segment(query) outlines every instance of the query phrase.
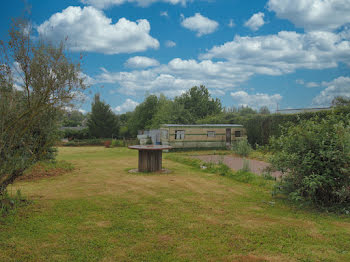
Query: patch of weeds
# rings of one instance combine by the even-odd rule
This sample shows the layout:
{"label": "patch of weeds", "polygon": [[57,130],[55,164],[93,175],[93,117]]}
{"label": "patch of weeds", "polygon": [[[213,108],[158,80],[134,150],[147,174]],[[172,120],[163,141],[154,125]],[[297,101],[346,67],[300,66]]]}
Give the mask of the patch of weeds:
{"label": "patch of weeds", "polygon": [[17,190],[15,195],[14,196],[9,194],[7,190],[4,190],[0,195],[0,217],[4,217],[8,215],[13,214],[16,212],[19,207],[27,205],[27,204],[31,202],[29,201],[22,195],[20,190]]}
{"label": "patch of weeds", "polygon": [[244,172],[246,173],[251,172],[250,166],[250,162],[249,160],[244,158],[243,161],[243,165],[242,169],[239,170],[243,172]]}
{"label": "patch of weeds", "polygon": [[242,139],[242,140],[235,141],[232,146],[232,149],[234,153],[240,156],[246,157],[251,153],[252,149],[252,148],[249,143],[246,139]]}
{"label": "patch of weeds", "polygon": [[[198,159],[195,159],[183,156],[173,154],[171,155],[167,155],[165,158],[182,164],[188,165],[200,169],[204,172],[216,174],[230,178],[231,178],[239,182],[247,183],[259,186],[265,186],[272,185],[262,177],[250,172],[250,168],[242,169],[238,171],[233,170],[225,164],[223,163],[216,164],[212,162],[208,162],[204,163]],[[249,160],[248,163],[248,168],[249,166]]]}
{"label": "patch of weeds", "polygon": [[200,169],[203,164],[201,160],[197,159],[190,158],[181,156],[180,155],[172,154],[167,154],[165,157],[165,159],[168,159],[173,161],[176,162],[180,163]]}
{"label": "patch of weeds", "polygon": [[273,171],[271,167],[268,167],[264,169],[262,175],[262,177],[266,180],[272,180],[276,181],[276,177],[272,176],[272,171]]}

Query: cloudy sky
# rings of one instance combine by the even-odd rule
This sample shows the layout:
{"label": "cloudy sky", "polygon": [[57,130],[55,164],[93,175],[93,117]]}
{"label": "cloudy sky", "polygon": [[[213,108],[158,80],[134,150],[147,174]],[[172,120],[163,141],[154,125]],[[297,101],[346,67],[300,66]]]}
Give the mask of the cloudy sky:
{"label": "cloudy sky", "polygon": [[[350,0],[263,0],[255,1],[233,0],[54,0],[47,1],[36,0],[27,0],[32,7],[32,21],[34,25],[34,34],[53,41],[59,41],[68,37],[68,45],[71,56],[76,57],[83,53],[83,74],[91,87],[86,92],[86,102],[78,107],[89,112],[92,96],[97,92],[118,113],[130,111],[149,94],[163,94],[170,98],[179,95],[193,86],[202,84],[206,86],[214,97],[220,98],[225,106],[235,106],[246,105],[256,108],[267,105],[273,112],[278,104],[280,108],[322,107],[329,106],[332,99],[336,96],[341,95],[350,97]],[[10,18],[20,16],[23,11],[23,4],[21,0],[4,1],[0,13],[0,28],[3,40],[10,24]]]}

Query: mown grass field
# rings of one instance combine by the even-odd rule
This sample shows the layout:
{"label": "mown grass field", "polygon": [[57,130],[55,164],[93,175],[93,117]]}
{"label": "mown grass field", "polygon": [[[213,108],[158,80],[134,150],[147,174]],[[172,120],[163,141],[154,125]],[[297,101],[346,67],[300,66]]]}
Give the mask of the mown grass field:
{"label": "mown grass field", "polygon": [[71,162],[75,165],[75,170],[64,175],[32,181],[16,182],[10,191],[21,190],[33,203],[19,210],[16,214],[0,220],[0,261],[350,261],[350,217],[296,209],[281,200],[272,199],[268,188],[238,182],[229,178],[204,172],[188,166],[168,160],[164,161],[163,165],[174,172],[170,174],[128,174],[128,169],[137,167],[137,152],[125,148],[81,147],[79,148],[59,148],[59,159]]}

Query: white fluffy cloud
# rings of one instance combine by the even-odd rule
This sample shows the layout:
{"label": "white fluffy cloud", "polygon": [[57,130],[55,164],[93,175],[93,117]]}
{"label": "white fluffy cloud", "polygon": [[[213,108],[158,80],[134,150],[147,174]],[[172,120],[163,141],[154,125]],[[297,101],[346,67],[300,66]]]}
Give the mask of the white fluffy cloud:
{"label": "white fluffy cloud", "polygon": [[267,5],[270,11],[276,12],[277,16],[292,21],[296,26],[304,28],[308,30],[333,30],[345,24],[350,22],[350,1],[348,0],[274,0],[269,0]]}
{"label": "white fluffy cloud", "polygon": [[150,25],[148,21],[144,19],[139,20],[135,23],[124,18],[119,19],[117,23],[113,24],[111,19],[105,16],[103,12],[90,6],[82,8],[70,6],[61,12],[54,14],[46,21],[40,25],[37,29],[40,35],[55,41],[60,41],[68,36],[68,46],[74,51],[80,51],[97,52],[107,54],[132,53],[146,50],[150,48],[157,49],[159,46],[159,42],[150,36]]}
{"label": "white fluffy cloud", "polygon": [[265,24],[264,18],[264,14],[261,12],[255,14],[247,21],[246,21],[244,25],[254,31],[256,31],[262,26]]}
{"label": "white fluffy cloud", "polygon": [[175,45],[177,44],[173,41],[169,40],[165,42],[166,47],[170,47],[169,48],[177,46]]}
{"label": "white fluffy cloud", "polygon": [[321,85],[315,82],[306,82],[302,79],[297,79],[296,82],[297,84],[305,86],[309,88],[317,87]]}
{"label": "white fluffy cloud", "polygon": [[145,70],[136,70],[129,72],[108,72],[105,68],[97,78],[100,83],[118,83],[120,87],[118,91],[125,94],[132,95],[138,95],[146,93],[162,93],[170,97],[173,97],[182,93],[192,86],[202,84],[206,85],[209,89],[214,90],[221,94],[247,80],[253,74],[247,68],[237,65],[231,65],[225,62],[214,62],[207,60],[199,62],[195,60],[184,60],[177,58],[172,60],[167,64]]}
{"label": "white fluffy cloud", "polygon": [[305,34],[301,34],[294,32],[281,31],[276,35],[271,35],[251,37],[244,37],[236,36],[233,41],[224,44],[220,46],[215,46],[206,53],[201,55],[200,58],[205,59],[222,59],[230,61],[233,64],[238,64],[251,67],[254,72],[260,74],[277,75],[294,72],[297,69],[323,69],[336,67],[340,61],[350,65],[350,42],[349,31],[344,31],[338,34],[330,32],[310,32]]}
{"label": "white fluffy cloud", "polygon": [[313,99],[313,105],[318,106],[330,106],[333,99],[338,96],[342,96],[345,97],[350,98],[350,77],[346,77],[342,76],[337,78],[330,82],[323,82],[322,85],[327,87],[322,92]]}
{"label": "white fluffy cloud", "polygon": [[193,0],[79,0],[84,4],[91,5],[97,8],[101,9],[105,9],[115,5],[121,5],[125,3],[135,3],[139,5],[140,6],[145,7],[151,5],[152,3],[159,2],[169,3],[174,5],[177,4],[181,4],[185,6],[187,2],[191,2]]}
{"label": "white fluffy cloud", "polygon": [[252,76],[257,74],[270,75],[279,75],[291,73],[298,69],[321,69],[337,67],[339,62],[350,64],[350,43],[345,32],[337,34],[329,32],[310,32],[306,34],[299,34],[295,32],[287,32],[283,31],[275,35],[248,37],[241,37],[237,36],[234,40],[223,45],[214,47],[200,56],[200,60],[185,60],[178,58],[173,59],[167,64],[160,65],[146,70],[136,70],[129,72],[112,72],[104,71],[96,78],[99,82],[110,83],[117,83],[119,87],[118,91],[130,95],[149,93],[163,93],[169,96],[179,95],[192,86],[203,84],[211,90],[215,90],[221,94],[233,90]]}
{"label": "white fluffy cloud", "polygon": [[118,106],[114,109],[114,111],[121,114],[122,113],[133,111],[136,107],[137,105],[138,107],[139,103],[130,99],[126,99],[126,100],[122,105]]}
{"label": "white fluffy cloud", "polygon": [[136,56],[131,58],[130,58],[126,61],[125,65],[126,67],[135,68],[144,68],[158,66],[159,64],[159,62],[155,59],[150,58],[142,56]]}
{"label": "white fluffy cloud", "polygon": [[197,36],[199,37],[203,35],[210,34],[217,30],[219,24],[215,21],[203,16],[199,13],[196,13],[194,16],[183,19],[181,25],[189,30],[197,32]]}
{"label": "white fluffy cloud", "polygon": [[259,93],[251,95],[244,91],[239,91],[237,92],[233,92],[231,93],[231,97],[237,102],[239,106],[247,106],[251,107],[255,109],[258,109],[263,106],[266,106],[271,110],[276,108],[276,104],[282,99],[282,96],[279,94],[270,95],[261,93]]}
{"label": "white fluffy cloud", "polygon": [[307,82],[305,86],[309,88],[317,87],[320,85],[318,83],[314,82],[308,82],[308,84]]}

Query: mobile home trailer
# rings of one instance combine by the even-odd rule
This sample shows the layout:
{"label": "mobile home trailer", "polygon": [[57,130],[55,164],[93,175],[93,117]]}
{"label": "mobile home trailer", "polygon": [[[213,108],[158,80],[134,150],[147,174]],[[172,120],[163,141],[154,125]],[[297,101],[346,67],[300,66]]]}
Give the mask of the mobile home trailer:
{"label": "mobile home trailer", "polygon": [[161,141],[162,145],[169,145],[175,148],[225,148],[231,147],[232,143],[237,140],[246,138],[246,131],[242,125],[232,124],[213,124],[191,125],[167,124],[163,124],[160,129],[161,133]]}

